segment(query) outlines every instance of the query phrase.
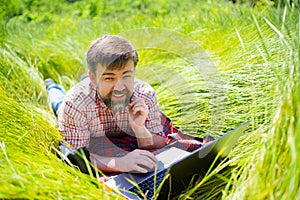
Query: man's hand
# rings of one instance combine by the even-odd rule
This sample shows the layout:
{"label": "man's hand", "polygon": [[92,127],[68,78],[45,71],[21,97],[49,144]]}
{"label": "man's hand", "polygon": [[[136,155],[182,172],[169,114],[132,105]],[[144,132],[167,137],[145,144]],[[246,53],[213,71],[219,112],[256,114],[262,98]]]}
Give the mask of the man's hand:
{"label": "man's hand", "polygon": [[143,128],[145,126],[145,122],[148,116],[148,108],[146,104],[143,99],[135,98],[129,105],[129,123],[132,129],[134,130]]}
{"label": "man's hand", "polygon": [[147,172],[149,171],[146,169],[152,170],[155,168],[157,160],[153,153],[150,152],[145,150],[144,150],[137,149],[133,151],[122,157],[116,158],[116,168],[120,169],[120,171],[125,172],[148,173]]}
{"label": "man's hand", "polygon": [[136,149],[122,157],[105,157],[101,156],[91,153],[90,156],[92,163],[100,170],[106,172],[133,172],[142,173],[146,173],[149,171],[146,169],[154,169],[156,165],[157,160],[153,153],[150,152],[145,150]]}

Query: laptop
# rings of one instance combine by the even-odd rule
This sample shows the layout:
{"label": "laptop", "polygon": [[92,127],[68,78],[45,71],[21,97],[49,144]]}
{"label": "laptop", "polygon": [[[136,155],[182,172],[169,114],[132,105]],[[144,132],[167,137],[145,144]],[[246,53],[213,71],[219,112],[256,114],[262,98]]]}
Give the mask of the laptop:
{"label": "laptop", "polygon": [[109,187],[114,189],[123,196],[129,199],[166,199],[171,196],[179,195],[182,191],[188,187],[192,178],[196,174],[205,174],[210,168],[226,159],[227,156],[238,139],[247,128],[250,121],[247,121],[236,128],[228,132],[222,136],[206,144],[200,148],[192,152],[188,152],[176,147],[171,147],[156,155],[158,161],[156,169],[154,171],[143,174],[144,173],[123,173],[111,177],[104,183]]}

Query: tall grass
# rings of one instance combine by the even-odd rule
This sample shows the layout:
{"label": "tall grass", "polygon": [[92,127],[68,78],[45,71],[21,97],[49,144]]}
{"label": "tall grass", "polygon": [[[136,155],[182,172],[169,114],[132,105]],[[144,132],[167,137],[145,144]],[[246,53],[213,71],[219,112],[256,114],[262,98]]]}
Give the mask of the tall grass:
{"label": "tall grass", "polygon": [[[79,80],[82,73],[86,72],[85,53],[89,43],[101,34],[108,33],[124,35],[137,45],[140,55],[140,61],[137,71],[137,77],[148,82],[155,88],[161,108],[174,122],[174,124],[190,134],[202,136],[210,134],[216,137],[233,128],[246,120],[251,119],[251,127],[243,136],[231,153],[229,162],[217,168],[198,180],[195,185],[183,192],[179,199],[193,198],[198,199],[299,199],[299,154],[299,60],[300,16],[296,8],[290,6],[286,8],[263,6],[257,6],[253,9],[245,5],[236,5],[223,1],[192,1],[185,3],[178,1],[128,1],[77,1],[73,3],[55,1],[52,5],[45,1],[32,1],[31,6],[18,0],[13,3],[5,2],[6,7],[10,9],[14,15],[0,14],[6,18],[1,25],[0,70],[1,82],[0,115],[1,177],[0,198],[78,198],[97,199],[113,198],[96,180],[61,162],[54,154],[57,143],[61,138],[56,129],[54,117],[48,106],[47,96],[43,79],[51,77],[68,89]],[[196,66],[194,53],[206,53],[211,62]],[[131,9],[127,9],[127,4],[131,5]],[[19,5],[22,9],[16,12]]]}
{"label": "tall grass", "polygon": [[36,199],[47,198],[51,199],[80,198],[104,198],[108,197],[102,188],[99,189],[99,184],[90,180],[90,178],[79,173],[77,169],[70,168],[56,157],[53,149],[57,147],[57,141],[61,139],[54,126],[50,124],[51,120],[47,122],[51,118],[48,113],[40,109],[29,103],[23,103],[11,97],[1,85],[0,91],[1,97],[0,103],[1,107],[0,115],[1,123],[0,127],[1,133],[0,139],[1,171],[1,190],[0,194],[1,198],[29,198]]}
{"label": "tall grass", "polygon": [[256,158],[248,158],[251,164],[246,164],[238,180],[233,180],[234,190],[227,193],[229,198],[247,198],[255,196],[258,199],[300,199],[299,182],[299,153],[300,149],[299,140],[299,52],[299,12],[294,9],[289,9],[285,8],[280,16],[274,16],[269,19],[265,18],[266,23],[276,34],[282,53],[280,58],[277,62],[281,63],[282,70],[282,77],[278,78],[280,86],[280,100],[272,117],[272,122],[268,125],[269,129],[265,130],[258,141],[258,145],[259,149],[253,153]]}

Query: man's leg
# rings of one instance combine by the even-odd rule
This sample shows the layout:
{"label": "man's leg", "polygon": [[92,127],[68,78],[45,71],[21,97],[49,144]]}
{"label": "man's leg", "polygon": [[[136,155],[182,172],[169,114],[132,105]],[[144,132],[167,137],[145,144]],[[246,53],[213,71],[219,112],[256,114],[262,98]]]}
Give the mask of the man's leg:
{"label": "man's leg", "polygon": [[65,96],[65,91],[62,86],[61,86],[53,81],[53,80],[49,78],[45,80],[46,87],[48,92],[48,96],[51,106],[52,109],[55,115],[57,116],[58,112],[57,114],[58,109],[62,102]]}

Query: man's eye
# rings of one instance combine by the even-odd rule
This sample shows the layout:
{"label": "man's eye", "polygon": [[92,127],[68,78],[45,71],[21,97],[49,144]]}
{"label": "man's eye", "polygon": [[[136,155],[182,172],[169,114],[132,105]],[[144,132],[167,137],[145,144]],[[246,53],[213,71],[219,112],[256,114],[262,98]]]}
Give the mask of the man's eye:
{"label": "man's eye", "polygon": [[124,78],[131,78],[133,76],[129,75],[125,75],[125,76],[122,77]]}
{"label": "man's eye", "polygon": [[111,77],[107,77],[105,78],[104,79],[104,80],[109,81],[115,80]]}

